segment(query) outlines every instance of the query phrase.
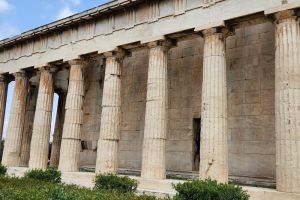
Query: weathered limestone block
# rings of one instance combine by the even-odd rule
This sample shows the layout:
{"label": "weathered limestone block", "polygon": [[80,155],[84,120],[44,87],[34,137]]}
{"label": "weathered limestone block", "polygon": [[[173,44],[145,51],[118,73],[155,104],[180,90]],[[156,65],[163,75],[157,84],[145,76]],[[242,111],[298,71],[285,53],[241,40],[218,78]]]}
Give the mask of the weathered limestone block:
{"label": "weathered limestone block", "polygon": [[41,70],[40,82],[37,101],[33,127],[32,137],[30,149],[30,153],[29,168],[36,168],[45,169],[47,168],[48,160],[49,142],[50,138],[51,126],[52,111],[53,103],[53,96],[54,92],[53,87],[53,78],[51,73],[48,67],[43,67]]}
{"label": "weathered limestone block", "polygon": [[227,94],[226,71],[225,46],[224,41],[224,35],[217,30],[217,28],[214,28],[203,31],[204,39],[204,53],[202,93],[202,104],[201,113],[202,121],[201,125],[200,164],[200,169],[199,171],[200,179],[210,178],[222,182],[228,182],[228,158],[227,135]]}
{"label": "weathered limestone block", "polygon": [[55,123],[55,127],[54,131],[52,147],[51,151],[50,164],[51,167],[58,167],[59,163],[60,151],[61,145],[62,135],[64,120],[65,112],[66,94],[60,92],[59,97],[57,111],[56,119]]}
{"label": "weathered limestone block", "polygon": [[5,76],[0,74],[0,148],[1,150],[1,145],[4,124],[4,120],[6,104],[7,94],[7,90],[8,82],[5,77]]}
{"label": "weathered limestone block", "polygon": [[34,86],[30,86],[28,92],[26,106],[25,120],[24,125],[24,129],[22,139],[22,143],[20,161],[20,166],[28,166],[29,162],[30,154],[30,147],[33,129],[33,125],[35,113],[37,99],[38,93],[38,88],[37,88]]}
{"label": "weathered limestone block", "polygon": [[300,120],[300,28],[293,11],[286,11],[275,14],[276,20],[276,39],[275,84],[275,97],[276,139],[276,174],[277,190],[285,192],[293,192],[300,193],[300,154],[299,150],[300,146],[300,128],[299,124]]}
{"label": "weathered limestone block", "polygon": [[65,115],[61,145],[59,163],[59,170],[66,172],[75,172],[79,170],[79,156],[81,148],[81,133],[83,121],[83,107],[84,89],[84,85],[83,64],[81,60],[73,60],[68,62],[71,67],[70,72],[69,83],[66,102],[65,109]]}
{"label": "weathered limestone block", "polygon": [[27,89],[28,80],[24,71],[21,71],[14,74],[15,78],[15,85],[13,97],[11,104],[10,116],[7,130],[7,134],[5,144],[2,161],[2,164],[9,167],[18,167],[20,163],[20,158],[21,144],[24,124],[25,112],[26,105]]}
{"label": "weathered limestone block", "polygon": [[96,169],[96,173],[116,173],[118,169],[118,148],[120,136],[121,102],[121,66],[122,56],[120,52],[111,52],[105,54],[106,58],[106,66],[104,82],[103,90],[101,119],[100,134],[98,142],[97,155]]}
{"label": "weathered limestone block", "polygon": [[167,58],[168,46],[163,42],[154,42],[149,44],[150,49],[149,56],[148,76],[147,89],[147,97],[145,119],[144,137],[143,146],[142,169],[142,178],[147,179],[165,179],[166,175],[166,149],[167,127],[167,121],[168,117],[167,113],[168,107],[168,92],[167,63],[168,59]]}

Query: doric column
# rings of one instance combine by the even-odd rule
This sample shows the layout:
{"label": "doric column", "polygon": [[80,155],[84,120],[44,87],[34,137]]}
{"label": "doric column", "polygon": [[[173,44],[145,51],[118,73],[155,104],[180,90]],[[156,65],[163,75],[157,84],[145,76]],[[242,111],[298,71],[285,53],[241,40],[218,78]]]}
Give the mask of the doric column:
{"label": "doric column", "polygon": [[7,91],[8,81],[4,75],[0,74],[0,148],[1,150],[2,138],[4,124],[4,120],[6,104],[7,95]]}
{"label": "doric column", "polygon": [[66,102],[65,111],[65,118],[64,122],[62,138],[60,154],[59,165],[59,170],[66,172],[74,172],[79,170],[79,156],[81,148],[81,133],[83,121],[83,110],[84,88],[84,83],[83,64],[81,60],[73,60],[68,62],[71,66],[70,70],[69,83]]}
{"label": "doric column", "polygon": [[60,150],[61,145],[62,135],[64,120],[65,110],[66,94],[61,92],[59,95],[59,96],[56,119],[55,123],[55,127],[54,131],[52,147],[51,151],[50,164],[51,167],[58,167],[59,162]]}
{"label": "doric column", "polygon": [[22,136],[24,123],[27,91],[28,80],[24,71],[21,71],[14,74],[15,78],[15,85],[13,97],[11,104],[11,107],[7,132],[2,161],[2,164],[8,167],[18,167],[20,160],[20,155]]}
{"label": "doric column", "polygon": [[103,89],[102,104],[101,123],[100,130],[100,134],[97,147],[97,152],[96,173],[117,173],[118,167],[118,145],[120,137],[120,131],[121,109],[121,70],[122,52],[109,52],[104,54],[106,57],[106,64],[104,84]]}
{"label": "doric column", "polygon": [[144,135],[143,146],[142,169],[142,178],[147,179],[165,179],[166,175],[166,148],[167,126],[167,121],[168,117],[167,113],[168,107],[168,94],[167,61],[167,54],[169,45],[166,44],[169,42],[159,41],[148,43],[150,49],[149,54],[148,79],[147,84],[147,94],[146,105],[145,120]]}
{"label": "doric column", "polygon": [[22,139],[21,151],[20,160],[20,166],[28,166],[29,162],[30,152],[30,147],[32,135],[34,118],[38,93],[38,88],[35,86],[29,86],[29,87],[26,104],[25,118],[24,125],[24,129]]}
{"label": "doric column", "polygon": [[227,93],[226,70],[225,47],[225,43],[224,34],[222,33],[223,29],[219,30],[219,28],[213,28],[203,31],[204,40],[203,75],[202,90],[201,125],[200,164],[199,175],[200,179],[210,178],[222,182],[228,182],[228,156],[227,133]]}
{"label": "doric column", "polygon": [[277,190],[285,192],[293,192],[300,193],[300,125],[299,127],[300,119],[300,56],[300,32],[299,23],[293,11],[284,11],[279,13],[275,14],[276,20],[276,42],[275,46],[276,50],[275,73],[275,102],[276,134],[276,174]]}
{"label": "doric column", "polygon": [[50,71],[49,67],[42,67],[41,70],[39,87],[35,113],[34,120],[32,136],[30,149],[30,153],[29,168],[34,168],[45,169],[47,168],[48,160],[49,142],[50,138],[51,126],[52,111],[53,103],[53,96],[54,92],[53,87],[53,77]]}

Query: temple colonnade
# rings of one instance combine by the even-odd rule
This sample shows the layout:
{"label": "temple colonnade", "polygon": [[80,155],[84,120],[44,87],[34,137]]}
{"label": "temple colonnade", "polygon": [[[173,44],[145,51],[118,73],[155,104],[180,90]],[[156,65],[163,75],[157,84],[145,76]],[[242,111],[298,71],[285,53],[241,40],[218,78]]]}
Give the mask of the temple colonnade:
{"label": "temple colonnade", "polygon": [[[300,65],[300,29],[296,14],[293,10],[286,10],[274,14],[274,23],[276,27],[275,82],[275,93],[276,141],[276,184],[279,191],[300,193],[300,179],[299,124],[300,114],[299,105],[300,99]],[[201,116],[201,125],[200,164],[199,175],[201,179],[210,178],[223,182],[228,182],[228,171],[227,112],[226,47],[226,39],[230,34],[226,26],[213,26],[198,31],[199,35],[204,39],[202,99]],[[29,89],[28,78],[23,70],[13,74],[15,81],[15,86],[6,138],[2,163],[9,167],[26,166],[43,169],[48,167],[48,153],[54,90],[53,85],[53,75],[50,64],[39,68],[40,78],[37,94]],[[149,50],[147,89],[144,136],[143,141],[142,164],[141,175],[143,179],[161,180],[166,178],[166,147],[168,120],[168,76],[167,72],[168,50],[175,44],[166,37],[144,43]],[[50,165],[56,167],[63,172],[74,172],[79,171],[79,158],[83,120],[83,107],[85,91],[84,78],[86,61],[82,58],[67,62],[70,68],[69,83],[67,93],[61,93],[51,156]],[[118,167],[118,147],[120,138],[122,61],[127,54],[123,49],[117,48],[112,51],[104,53],[106,64],[102,102],[101,124],[97,150],[96,173],[117,173]],[[3,73],[0,77],[0,128],[2,133],[8,80]],[[27,98],[30,93],[32,98]]]}

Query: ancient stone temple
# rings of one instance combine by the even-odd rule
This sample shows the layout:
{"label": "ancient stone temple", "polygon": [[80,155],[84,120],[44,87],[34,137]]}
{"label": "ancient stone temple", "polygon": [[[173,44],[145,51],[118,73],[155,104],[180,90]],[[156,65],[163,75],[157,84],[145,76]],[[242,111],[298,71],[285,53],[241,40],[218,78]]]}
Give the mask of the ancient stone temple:
{"label": "ancient stone temple", "polygon": [[[252,199],[300,199],[300,0],[124,0],[116,0],[111,2],[21,34],[15,37],[0,41],[0,128],[2,132],[8,82],[15,81],[2,164],[12,168],[24,167],[45,169],[48,165],[58,167],[64,175],[78,180],[86,178],[85,171],[90,170],[100,173],[118,173],[138,176],[141,189],[156,190],[167,187],[175,178],[210,178],[223,182],[232,182],[247,185]],[[51,156],[48,157],[54,92],[59,96]]]}

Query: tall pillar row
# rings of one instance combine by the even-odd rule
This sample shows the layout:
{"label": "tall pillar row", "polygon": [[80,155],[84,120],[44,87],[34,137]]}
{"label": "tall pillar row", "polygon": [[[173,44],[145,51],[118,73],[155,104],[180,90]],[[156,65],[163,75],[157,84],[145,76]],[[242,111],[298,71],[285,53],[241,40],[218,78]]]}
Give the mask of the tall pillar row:
{"label": "tall pillar row", "polygon": [[1,148],[2,143],[2,139],[4,123],[5,110],[6,106],[7,92],[8,82],[5,76],[1,74],[0,75],[0,150],[2,147]]}
{"label": "tall pillar row", "polygon": [[53,101],[53,97],[54,93],[53,86],[53,79],[52,74],[49,67],[41,67],[40,80],[37,100],[33,126],[32,137],[31,141],[30,150],[29,168],[33,168],[46,169],[48,164],[48,158],[49,144],[51,128],[51,124]]}
{"label": "tall pillar row", "polygon": [[204,41],[203,74],[202,90],[201,125],[200,160],[199,175],[200,179],[205,179],[210,178],[222,182],[228,182],[228,155],[227,132],[227,94],[226,71],[225,45],[223,32],[218,28],[212,28],[207,30],[203,31]]}
{"label": "tall pillar row", "polygon": [[276,176],[277,190],[285,192],[293,192],[300,193],[300,124],[300,75],[300,26],[294,11],[290,10],[286,10],[275,14],[276,34],[275,38],[276,42],[275,46],[276,50],[275,73],[275,113],[276,123],[275,127],[276,131]]}
{"label": "tall pillar row", "polygon": [[59,95],[58,105],[57,109],[57,113],[56,117],[54,133],[50,159],[50,167],[58,167],[59,161],[61,144],[63,127],[64,121],[65,112],[66,94],[61,92]]}
{"label": "tall pillar row", "polygon": [[167,56],[169,46],[167,41],[156,41],[148,44],[149,49],[149,64],[148,69],[147,92],[144,133],[143,147],[142,168],[142,178],[147,179],[166,179],[166,149],[167,127],[167,123],[168,117],[167,113],[168,107],[168,87],[167,64],[168,61]]}
{"label": "tall pillar row", "polygon": [[6,138],[2,160],[2,164],[8,167],[15,167],[19,166],[20,162],[21,144],[24,124],[27,92],[28,79],[27,79],[25,71],[20,71],[14,74],[15,78],[15,85],[14,92],[11,104],[11,107],[9,119]]}
{"label": "tall pillar row", "polygon": [[81,148],[81,133],[83,122],[83,103],[85,90],[84,89],[84,84],[83,63],[80,59],[69,61],[70,69],[69,83],[66,102],[65,109],[65,117],[61,145],[59,163],[59,170],[63,172],[75,172],[79,170],[79,156]]}
{"label": "tall pillar row", "polygon": [[102,107],[101,119],[100,134],[97,147],[96,173],[117,173],[118,167],[118,145],[120,137],[121,109],[121,68],[123,53],[121,52],[109,52],[104,54],[106,58],[106,64],[104,84],[103,88]]}
{"label": "tall pillar row", "polygon": [[30,147],[32,135],[33,128],[33,124],[36,106],[37,98],[38,94],[38,90],[37,86],[29,86],[27,98],[26,103],[25,119],[22,140],[21,152],[20,159],[20,166],[28,166],[29,162],[30,152]]}

